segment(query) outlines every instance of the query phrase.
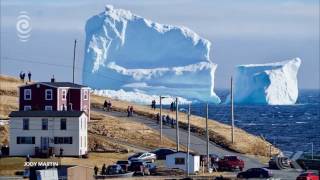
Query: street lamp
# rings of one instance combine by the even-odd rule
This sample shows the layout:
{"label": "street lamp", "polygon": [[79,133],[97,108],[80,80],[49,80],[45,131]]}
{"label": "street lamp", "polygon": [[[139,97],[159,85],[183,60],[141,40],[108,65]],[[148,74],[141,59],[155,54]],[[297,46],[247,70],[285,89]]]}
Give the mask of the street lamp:
{"label": "street lamp", "polygon": [[313,142],[307,144],[311,144],[311,157],[313,161],[314,158],[314,146]]}
{"label": "street lamp", "polygon": [[160,94],[160,99],[159,97],[160,101],[160,114],[159,112],[160,118],[160,141],[162,144],[162,127],[163,129],[162,124],[163,126],[162,121],[162,99],[166,98],[168,97],[162,96]]}

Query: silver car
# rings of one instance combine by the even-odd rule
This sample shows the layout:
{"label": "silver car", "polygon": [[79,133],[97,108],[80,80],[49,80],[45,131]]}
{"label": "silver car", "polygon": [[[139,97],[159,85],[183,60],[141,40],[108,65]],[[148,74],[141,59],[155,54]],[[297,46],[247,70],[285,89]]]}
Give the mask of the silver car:
{"label": "silver car", "polygon": [[141,152],[137,153],[129,157],[128,160],[132,161],[137,160],[152,161],[156,160],[156,154],[148,152]]}

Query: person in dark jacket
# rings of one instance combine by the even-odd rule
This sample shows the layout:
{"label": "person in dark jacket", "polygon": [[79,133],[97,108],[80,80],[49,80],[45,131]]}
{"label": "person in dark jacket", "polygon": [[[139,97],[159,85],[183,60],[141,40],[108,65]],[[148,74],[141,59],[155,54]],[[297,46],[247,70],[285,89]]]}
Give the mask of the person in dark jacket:
{"label": "person in dark jacket", "polygon": [[99,168],[96,166],[95,165],[94,170],[95,176],[97,176]]}
{"label": "person in dark jacket", "polygon": [[31,77],[32,75],[30,71],[28,73],[28,79],[30,83],[31,81]]}
{"label": "person in dark jacket", "polygon": [[103,164],[101,172],[101,175],[105,175],[106,173],[106,166],[107,165]]}

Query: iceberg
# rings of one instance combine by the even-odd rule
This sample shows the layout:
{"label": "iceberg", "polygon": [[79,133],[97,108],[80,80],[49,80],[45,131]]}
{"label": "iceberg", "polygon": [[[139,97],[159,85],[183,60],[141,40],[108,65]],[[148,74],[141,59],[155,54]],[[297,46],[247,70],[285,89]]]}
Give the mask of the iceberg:
{"label": "iceberg", "polygon": [[[237,66],[235,75],[234,86],[234,103],[239,104],[257,104],[280,105],[291,105],[296,103],[298,96],[298,88],[297,75],[301,62],[300,58],[296,58],[294,59],[280,62],[264,64],[257,64],[241,65]],[[227,98],[226,103],[230,103],[230,94]]]}
{"label": "iceberg", "polygon": [[104,12],[94,16],[87,20],[85,29],[86,33],[85,52],[85,56],[82,75],[83,83],[89,86],[93,89],[102,90],[112,90],[117,91],[121,89],[126,92],[142,92],[148,95],[163,95],[178,96],[193,100],[208,101],[214,103],[220,103],[220,98],[214,93],[214,76],[217,65],[211,61],[209,55],[211,43],[188,28],[161,24],[157,23],[134,14],[126,10],[113,8],[113,6],[107,5]]}

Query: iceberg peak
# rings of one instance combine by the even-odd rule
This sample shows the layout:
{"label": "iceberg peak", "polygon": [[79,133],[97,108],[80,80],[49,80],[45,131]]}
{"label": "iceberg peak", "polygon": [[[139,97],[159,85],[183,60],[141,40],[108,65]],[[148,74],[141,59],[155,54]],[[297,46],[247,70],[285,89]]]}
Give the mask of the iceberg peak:
{"label": "iceberg peak", "polygon": [[[102,89],[119,90],[124,87],[126,91],[140,90],[150,94],[168,94],[174,96],[186,97],[188,99],[195,99],[219,103],[221,99],[214,93],[214,74],[217,66],[211,60],[209,56],[211,46],[211,42],[186,27],[175,26],[157,23],[132,13],[128,10],[118,9],[110,5],[106,5],[105,11],[88,19],[86,25],[86,33],[85,56],[83,71],[83,83],[95,89]],[[144,84],[145,86],[133,89],[125,85],[133,83],[140,84]]]}

